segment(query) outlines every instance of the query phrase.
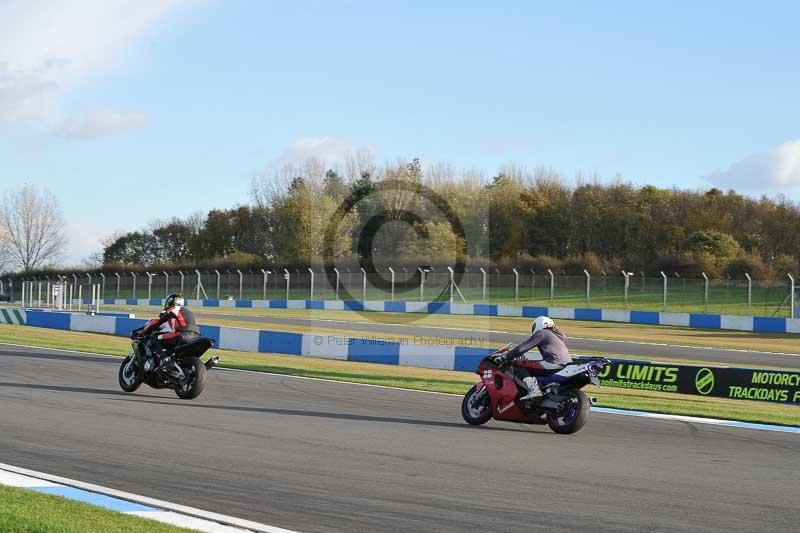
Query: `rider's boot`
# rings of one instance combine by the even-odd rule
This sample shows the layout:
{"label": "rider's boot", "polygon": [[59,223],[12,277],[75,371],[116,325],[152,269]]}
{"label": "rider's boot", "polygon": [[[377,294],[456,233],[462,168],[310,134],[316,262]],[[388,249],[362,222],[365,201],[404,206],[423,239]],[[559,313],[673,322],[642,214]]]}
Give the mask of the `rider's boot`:
{"label": "rider's boot", "polygon": [[529,391],[527,395],[521,397],[520,400],[531,400],[541,398],[543,394],[539,386],[538,381],[535,377],[527,377],[522,380]]}

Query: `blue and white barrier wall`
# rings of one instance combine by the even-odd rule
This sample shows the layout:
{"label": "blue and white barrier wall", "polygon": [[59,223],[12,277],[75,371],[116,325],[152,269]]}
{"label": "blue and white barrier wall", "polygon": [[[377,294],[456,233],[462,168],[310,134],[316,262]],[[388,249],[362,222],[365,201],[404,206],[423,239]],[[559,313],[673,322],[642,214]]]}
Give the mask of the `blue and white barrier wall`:
{"label": "blue and white barrier wall", "polygon": [[[514,317],[527,317],[534,318],[541,315],[547,315],[553,318],[575,320],[616,322],[637,324],[677,326],[704,329],[715,329],[775,333],[800,333],[800,319],[769,317],[692,313],[583,308],[572,308],[491,304],[454,304],[439,302],[365,301],[290,300],[187,300],[187,307],[227,308],[254,308],[340,310],[408,313],[447,314]],[[158,299],[104,299],[105,305],[162,306],[164,300]]]}
{"label": "blue and white barrier wall", "polygon": [[[200,325],[201,335],[215,340],[215,348],[249,352],[315,357],[340,360],[411,366],[439,369],[473,371],[480,360],[497,347],[487,345],[470,347],[450,344],[443,340],[422,344],[374,338],[344,337],[216,326]],[[74,331],[98,333],[120,336],[128,336],[132,330],[142,326],[147,320],[108,316],[93,316],[82,314],[27,310],[27,326]],[[470,339],[456,339],[453,341],[470,343]],[[474,339],[476,344],[481,340]]]}

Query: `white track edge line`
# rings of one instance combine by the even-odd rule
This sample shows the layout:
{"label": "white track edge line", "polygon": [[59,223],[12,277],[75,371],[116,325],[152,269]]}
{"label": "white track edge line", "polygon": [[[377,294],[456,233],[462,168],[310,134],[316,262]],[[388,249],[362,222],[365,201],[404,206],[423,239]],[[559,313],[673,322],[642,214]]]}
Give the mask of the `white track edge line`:
{"label": "white track edge line", "polygon": [[261,533],[298,533],[293,531],[277,527],[190,507],[102,486],[44,473],[11,465],[0,463],[0,469],[19,474],[95,493],[101,494],[144,505],[155,507],[189,516]]}

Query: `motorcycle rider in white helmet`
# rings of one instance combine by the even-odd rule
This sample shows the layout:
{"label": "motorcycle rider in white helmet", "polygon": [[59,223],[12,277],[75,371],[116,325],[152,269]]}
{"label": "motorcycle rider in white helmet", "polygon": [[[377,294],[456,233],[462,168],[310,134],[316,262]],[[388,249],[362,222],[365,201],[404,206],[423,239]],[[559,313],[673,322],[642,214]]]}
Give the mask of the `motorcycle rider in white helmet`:
{"label": "motorcycle rider in white helmet", "polygon": [[[546,316],[538,316],[532,324],[532,336],[504,354],[497,357],[496,363],[500,364],[508,360],[513,360],[525,357],[532,361],[536,361],[541,368],[549,370],[559,370],[572,361],[565,342],[565,334],[556,328],[553,320]],[[528,390],[528,394],[520,398],[520,400],[529,400],[540,398],[543,394],[535,377],[531,375],[529,369],[522,365],[517,365],[516,370],[523,378],[523,382]],[[539,348],[539,357],[526,357],[525,353],[535,347]]]}

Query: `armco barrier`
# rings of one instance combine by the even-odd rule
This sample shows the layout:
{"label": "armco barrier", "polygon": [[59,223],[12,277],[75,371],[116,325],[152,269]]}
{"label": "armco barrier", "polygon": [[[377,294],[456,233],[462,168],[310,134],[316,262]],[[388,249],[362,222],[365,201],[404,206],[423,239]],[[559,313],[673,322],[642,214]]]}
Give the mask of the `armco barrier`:
{"label": "armco barrier", "polygon": [[[187,307],[236,308],[307,309],[369,311],[403,313],[450,314],[487,316],[536,317],[544,314],[557,319],[616,322],[649,325],[663,325],[710,329],[715,329],[772,333],[800,333],[800,319],[789,318],[666,312],[584,308],[571,308],[493,304],[454,304],[439,302],[359,301],[295,300],[187,300]],[[122,305],[141,306],[162,305],[162,300],[106,299],[104,305]]]}
{"label": "armco barrier", "polygon": [[[469,347],[449,345],[445,341],[429,344],[420,344],[376,338],[357,338],[200,325],[201,334],[214,339],[218,348],[241,351],[279,354],[462,371],[474,371],[481,359],[493,351],[494,347]],[[606,367],[600,377],[603,386],[707,396],[800,404],[800,372],[685,365],[620,359]],[[27,311],[27,322],[29,326],[102,333],[126,336],[134,329],[144,324],[145,320],[108,316],[96,316],[38,311]]]}

